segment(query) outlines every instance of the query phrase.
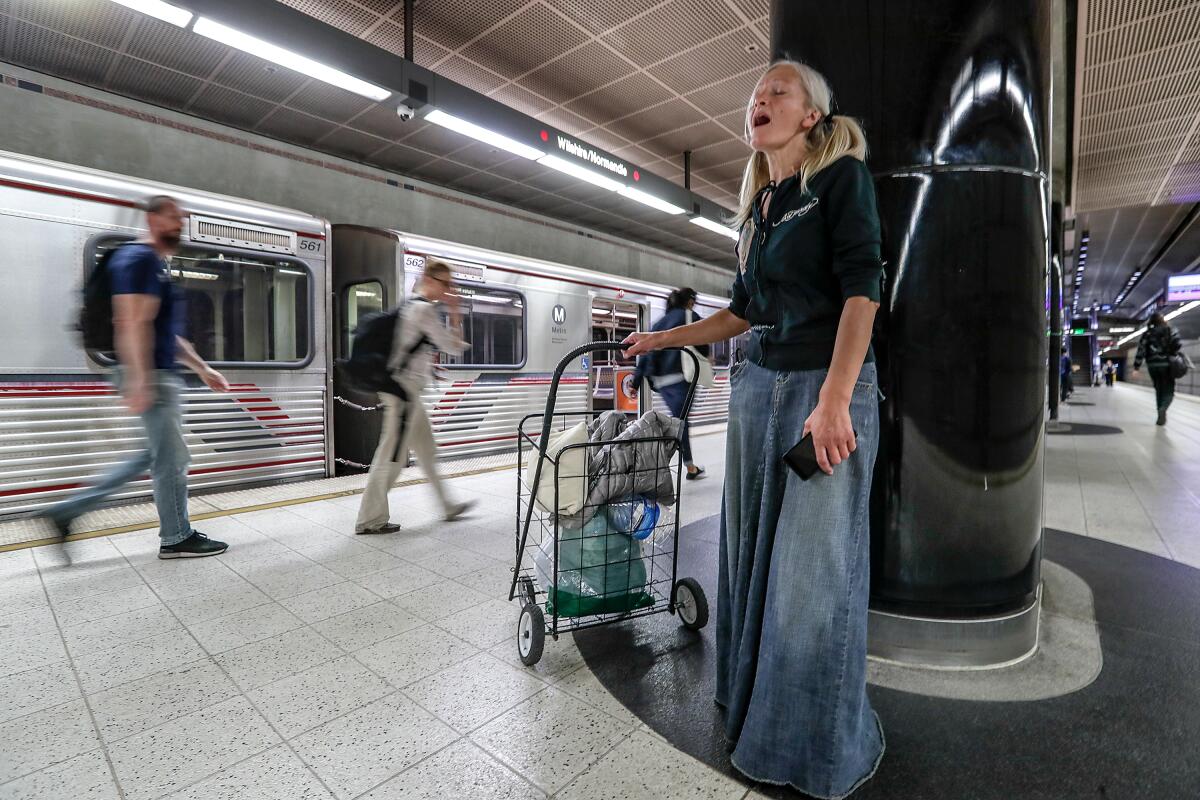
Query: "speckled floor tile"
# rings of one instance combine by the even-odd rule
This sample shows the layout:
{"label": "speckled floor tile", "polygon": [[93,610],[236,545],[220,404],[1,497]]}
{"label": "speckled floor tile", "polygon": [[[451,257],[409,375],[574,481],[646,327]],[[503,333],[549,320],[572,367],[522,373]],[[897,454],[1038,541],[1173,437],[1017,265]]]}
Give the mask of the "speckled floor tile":
{"label": "speckled floor tile", "polygon": [[343,578],[336,573],[321,565],[309,562],[307,566],[287,571],[264,571],[246,575],[248,580],[274,599],[278,600],[341,582]]}
{"label": "speckled floor tile", "polygon": [[0,724],[0,784],[21,777],[99,747],[99,741],[82,699],[31,714]]}
{"label": "speckled floor tile", "polygon": [[237,697],[110,745],[109,751],[117,778],[127,800],[150,800],[187,786],[203,778],[227,768],[277,744],[279,740],[267,723],[251,706],[245,698]]}
{"label": "speckled floor tile", "polygon": [[0,678],[0,723],[44,709],[64,704],[80,697],[79,686],[68,662],[62,661],[46,666],[42,666]]}
{"label": "speckled floor tile", "polygon": [[630,734],[634,727],[615,719],[569,695],[552,688],[535,695],[471,734],[471,739],[547,792],[553,794]]}
{"label": "speckled floor tile", "polygon": [[94,750],[0,786],[0,800],[56,800],[60,798],[72,800],[118,800],[118,790],[101,750]]}
{"label": "speckled floor tile", "polygon": [[377,595],[352,582],[345,581],[340,583],[283,599],[279,603],[301,619],[310,624],[377,603],[379,599]]}
{"label": "speckled floor tile", "polygon": [[292,744],[305,763],[343,800],[356,796],[382,783],[457,738],[453,730],[401,695],[396,693],[325,724],[295,739]]}
{"label": "speckled floor tile", "polygon": [[519,604],[515,601],[511,603],[499,600],[488,600],[483,603],[460,611],[439,620],[435,624],[452,634],[482,649],[487,649],[507,640],[515,640],[515,634],[519,616]]}
{"label": "speckled floor tile", "polygon": [[344,578],[352,579],[404,566],[405,561],[393,555],[374,548],[368,548],[371,552],[326,562],[327,567]]}
{"label": "speckled floor tile", "polygon": [[462,584],[448,579],[442,579],[433,585],[394,597],[391,601],[395,605],[428,621],[435,621],[484,602],[488,599],[486,595]]}
{"label": "speckled floor tile", "polygon": [[512,574],[512,565],[496,562],[494,566],[490,566],[459,576],[454,580],[480,592],[492,599],[507,599],[511,584]]}
{"label": "speckled floor tile", "polygon": [[330,800],[333,796],[304,764],[286,746],[280,745],[209,777],[185,789],[167,796],[164,800]]}
{"label": "speckled floor tile", "polygon": [[445,542],[431,535],[423,535],[403,530],[395,534],[374,536],[368,537],[368,541],[373,547],[410,562],[416,562],[437,554],[445,547]]}
{"label": "speckled floor tile", "polygon": [[402,566],[356,579],[357,583],[383,598],[390,598],[435,584],[440,580],[437,574],[414,564],[406,564]]}
{"label": "speckled floor tile", "polygon": [[179,628],[180,624],[173,614],[161,603],[128,613],[63,628],[63,637],[73,657],[81,657],[87,654],[128,644],[150,636]]}
{"label": "speckled floor tile", "polygon": [[54,609],[60,625],[66,627],[116,615],[123,615],[135,610],[160,605],[160,600],[148,585],[141,584],[80,599],[74,599],[62,602],[54,602]]}
{"label": "speckled floor tile", "polygon": [[[598,708],[608,714],[630,724],[634,724],[638,721],[636,715],[624,707],[599,681],[592,673],[590,669],[585,666],[554,681],[556,687]],[[553,642],[547,641],[547,649]]]}
{"label": "speckled floor tile", "polygon": [[544,794],[466,739],[461,739],[363,796],[363,800],[443,800],[447,798],[460,798],[474,800],[543,800]]}
{"label": "speckled floor tile", "polygon": [[214,661],[221,665],[244,692],[269,684],[337,658],[343,654],[340,648],[310,628],[302,627],[224,652],[214,657]]}
{"label": "speckled floor tile", "polygon": [[89,696],[89,702],[102,737],[110,742],[141,732],[175,718],[181,717],[240,694],[237,688],[215,663],[206,658],[201,660],[109,689]]}
{"label": "speckled floor tile", "polygon": [[444,577],[451,579],[501,563],[496,560],[477,552],[446,544],[441,551],[415,562],[419,565]]}
{"label": "speckled floor tile", "polygon": [[192,633],[209,653],[216,654],[237,648],[250,643],[270,638],[284,632],[300,627],[303,623],[283,607],[273,603],[257,607],[218,619],[188,626]]}
{"label": "speckled floor tile", "polygon": [[628,800],[632,798],[653,798],[657,800],[739,800],[748,792],[745,786],[718,773],[702,763],[655,738],[636,732],[573,781],[556,796],[565,800]]}
{"label": "speckled floor tile", "polygon": [[61,635],[54,629],[44,633],[18,636],[0,642],[0,675],[7,675],[66,660],[67,656]]}
{"label": "speckled floor tile", "polygon": [[347,651],[354,651],[425,624],[421,619],[387,601],[380,600],[372,594],[373,604],[315,623],[313,628]]}
{"label": "speckled floor tile", "polygon": [[486,653],[482,653],[404,688],[405,694],[463,733],[469,732],[539,691],[546,688],[546,684],[536,677],[513,668]]}
{"label": "speckled floor tile", "polygon": [[351,711],[392,692],[393,688],[350,657],[346,656],[317,666],[274,683],[250,691],[247,696],[285,739],[290,739],[327,721]]}
{"label": "speckled floor tile", "polygon": [[271,602],[271,598],[244,579],[236,578],[226,585],[183,598],[172,598],[168,592],[164,592],[165,603],[186,626],[220,618]]}
{"label": "speckled floor tile", "polygon": [[75,659],[75,666],[85,692],[96,693],[166,670],[202,659],[207,655],[186,629],[178,628],[118,647],[89,654]]}
{"label": "speckled floor tile", "polygon": [[427,677],[476,655],[478,651],[475,647],[454,637],[433,625],[424,625],[355,651],[355,658],[396,687],[403,687]]}
{"label": "speckled floor tile", "polygon": [[554,683],[572,673],[585,663],[582,655],[570,634],[561,635],[557,642],[549,637],[545,640],[542,659],[532,667],[527,667],[521,662],[516,639],[516,620],[512,620],[507,639],[489,649],[490,653],[516,668],[527,671],[550,683]]}

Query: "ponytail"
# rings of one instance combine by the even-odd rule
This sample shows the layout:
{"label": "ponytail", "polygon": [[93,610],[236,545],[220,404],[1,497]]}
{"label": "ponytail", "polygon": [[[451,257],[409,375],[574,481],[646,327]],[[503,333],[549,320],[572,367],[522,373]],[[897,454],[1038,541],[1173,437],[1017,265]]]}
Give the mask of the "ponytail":
{"label": "ponytail", "polygon": [[[783,59],[774,61],[768,66],[767,71],[781,65],[789,66],[795,71],[808,96],[811,107],[821,112],[823,117],[807,134],[808,151],[798,171],[802,190],[806,190],[810,178],[843,156],[848,155],[865,161],[867,149],[865,135],[857,120],[840,114],[831,114],[831,91],[825,77],[810,66],[792,60]],[[746,166],[741,186],[739,208],[734,221],[739,228],[752,216],[754,200],[759,192],[770,180],[767,158],[763,152],[753,152]]]}

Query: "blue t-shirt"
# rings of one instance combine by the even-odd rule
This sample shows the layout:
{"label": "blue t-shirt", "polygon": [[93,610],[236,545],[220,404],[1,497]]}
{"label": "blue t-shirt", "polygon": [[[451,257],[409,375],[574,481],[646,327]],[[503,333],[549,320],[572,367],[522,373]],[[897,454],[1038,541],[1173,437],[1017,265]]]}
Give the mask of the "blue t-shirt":
{"label": "blue t-shirt", "polygon": [[113,294],[146,294],[160,297],[160,306],[154,322],[154,368],[159,369],[175,369],[176,337],[183,334],[184,309],[183,295],[171,279],[166,264],[149,244],[136,243],[123,246],[111,257],[108,266]]}

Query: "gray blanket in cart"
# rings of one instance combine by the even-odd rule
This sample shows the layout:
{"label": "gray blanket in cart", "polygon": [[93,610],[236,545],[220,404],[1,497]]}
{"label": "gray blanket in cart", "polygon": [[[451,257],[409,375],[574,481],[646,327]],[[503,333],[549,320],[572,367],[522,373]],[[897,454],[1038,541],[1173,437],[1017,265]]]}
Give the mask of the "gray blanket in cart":
{"label": "gray blanket in cart", "polygon": [[[681,424],[678,419],[658,411],[652,411],[631,422],[623,412],[609,411],[598,417],[589,428],[589,439],[592,443],[607,441],[614,442],[595,450],[589,461],[589,487],[586,501],[582,509],[571,517],[560,517],[560,523],[569,527],[585,525],[607,502],[636,495],[646,496],[663,505],[673,505],[676,499],[674,483],[669,464],[677,449]],[[666,436],[670,441],[641,441]]]}

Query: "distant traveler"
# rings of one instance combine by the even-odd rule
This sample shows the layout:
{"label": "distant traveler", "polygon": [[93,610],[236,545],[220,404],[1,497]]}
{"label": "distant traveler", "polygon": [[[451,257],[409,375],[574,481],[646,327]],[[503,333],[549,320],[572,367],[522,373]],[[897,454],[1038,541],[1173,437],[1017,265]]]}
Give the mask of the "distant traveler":
{"label": "distant traveler", "polygon": [[[633,384],[633,395],[637,394],[644,379],[648,379],[652,389],[660,394],[674,417],[681,418],[689,386],[683,372],[683,354],[677,350],[648,353],[638,358]],[[697,293],[689,287],[683,287],[673,291],[668,298],[667,311],[652,327],[653,331],[669,330],[702,319],[693,313]],[[694,480],[702,477],[706,471],[693,462],[688,425],[685,420],[682,428],[680,454],[686,467],[688,480]],[[696,348],[700,354],[707,357],[710,352],[706,344]]]}
{"label": "distant traveler", "polygon": [[206,364],[182,335],[186,320],[184,295],[172,278],[166,262],[180,247],[183,215],[177,200],[167,196],[154,196],[145,203],[148,239],[121,246],[107,262],[112,295],[113,333],[118,363],[114,378],[128,409],[141,417],[146,433],[145,448],[112,470],[97,483],[43,512],[62,538],[68,536],[72,521],[107,498],[123,485],[149,469],[159,521],[160,559],[207,557],[223,553],[228,546],[193,529],[188,516],[186,479],[189,455],[182,428],[181,394],[184,384],[177,371],[177,360],[196,373],[211,390],[222,392],[230,390],[226,378]]}
{"label": "distant traveler", "polygon": [[[408,450],[414,451],[442,507],[446,521],[457,519],[473,506],[473,501],[450,502],[437,470],[436,449],[431,424],[421,400],[421,394],[431,370],[433,349],[457,355],[470,346],[453,332],[460,329],[458,299],[453,290],[452,273],[444,262],[428,258],[423,275],[414,288],[414,296],[403,305],[397,320],[395,338],[389,368],[408,398],[383,392],[379,394],[383,416],[379,443],[371,464],[355,527],[356,534],[384,534],[399,531],[401,526],[390,521],[388,493],[408,463]],[[449,326],[440,320],[437,304],[444,302],[449,310]]]}
{"label": "distant traveler", "polygon": [[[870,340],[881,289],[880,228],[872,177],[864,162],[866,142],[856,121],[830,112],[831,91],[823,77],[808,66],[783,60],[772,64],[757,84],[747,113],[746,130],[753,152],[741,190],[739,262],[729,306],[694,324],[629,336],[631,356],[667,347],[717,342],[751,330],[746,359],[732,370],[720,549],[716,701],[725,711],[725,730],[733,746],[731,761],[746,776],[766,784],[786,784],[817,798],[844,798],[874,774],[884,750],[882,729],[866,693],[870,489],[880,430],[876,371]],[[788,469],[782,456],[809,433],[819,471],[807,481]]]}
{"label": "distant traveler", "polygon": [[1116,368],[1111,360],[1106,360],[1103,371],[1105,383],[1108,387],[1112,387],[1114,385]]}
{"label": "distant traveler", "polygon": [[1150,318],[1146,331],[1141,338],[1136,354],[1134,369],[1136,374],[1140,369],[1143,362],[1147,364],[1156,393],[1157,425],[1164,426],[1167,421],[1167,410],[1173,401],[1175,388],[1175,378],[1172,374],[1170,365],[1171,357],[1182,351],[1182,343],[1179,335],[1167,322],[1161,313],[1154,313]]}
{"label": "distant traveler", "polygon": [[1065,402],[1073,392],[1073,365],[1067,349],[1064,346],[1061,350],[1060,365],[1060,401]]}

